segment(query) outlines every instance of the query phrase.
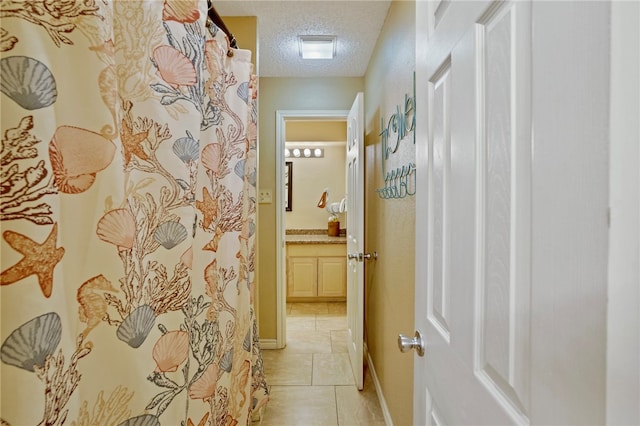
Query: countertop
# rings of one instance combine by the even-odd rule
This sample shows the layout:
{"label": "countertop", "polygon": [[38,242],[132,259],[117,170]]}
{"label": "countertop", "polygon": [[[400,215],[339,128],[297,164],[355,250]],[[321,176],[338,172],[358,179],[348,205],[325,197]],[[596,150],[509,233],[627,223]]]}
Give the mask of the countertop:
{"label": "countertop", "polygon": [[340,236],[328,236],[327,230],[305,229],[292,229],[286,230],[286,234],[285,238],[286,244],[346,244],[346,237],[343,229]]}

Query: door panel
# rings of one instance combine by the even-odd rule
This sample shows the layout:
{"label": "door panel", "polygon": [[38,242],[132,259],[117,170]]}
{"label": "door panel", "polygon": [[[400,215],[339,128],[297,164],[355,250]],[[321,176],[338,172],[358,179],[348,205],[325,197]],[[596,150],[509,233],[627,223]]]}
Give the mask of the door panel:
{"label": "door panel", "polygon": [[450,97],[451,93],[450,82],[450,59],[445,62],[431,79],[433,95],[432,110],[432,143],[430,191],[431,213],[432,223],[430,227],[432,235],[429,253],[429,277],[427,282],[428,292],[428,306],[427,314],[430,322],[448,343],[450,339],[449,319],[450,301],[450,271],[449,267],[450,245],[450,223],[447,218],[449,203],[448,197],[450,193]]}
{"label": "door panel", "polygon": [[363,94],[359,92],[348,115],[347,128],[347,248],[347,253],[356,254],[356,258],[352,258],[347,261],[347,325],[349,336],[348,351],[356,385],[360,391],[364,386],[363,367],[364,305],[364,262],[357,259],[357,254],[364,254],[364,165],[363,161],[364,153],[364,115]]}
{"label": "door panel", "polygon": [[427,124],[416,128],[417,186],[425,189],[416,193],[416,327],[424,333],[425,355],[414,363],[414,424],[601,424],[605,422],[606,308],[608,133],[610,3],[606,2],[443,1],[417,3],[416,122]]}
{"label": "door panel", "polygon": [[530,40],[530,12],[527,8],[515,5],[491,8],[479,21],[476,31],[476,43],[477,116],[479,139],[477,161],[477,223],[476,320],[475,351],[476,373],[483,384],[515,414],[520,413],[523,421],[528,420],[530,377],[530,244],[531,173],[532,155],[530,130],[530,78],[527,74]]}
{"label": "door panel", "polygon": [[[531,143],[528,110],[520,106],[530,102],[530,80],[523,68],[528,62],[520,58],[531,53],[528,44],[530,4],[517,2],[450,3],[434,17],[430,45],[437,53],[426,60],[427,119],[429,124],[426,147],[418,148],[417,159],[426,158],[426,173],[422,175],[428,189],[425,200],[418,203],[417,221],[425,221],[420,227],[426,234],[426,244],[417,246],[417,256],[428,259],[426,270],[417,270],[417,281],[426,280],[425,300],[415,302],[417,325],[425,331],[426,351],[424,358],[416,360],[416,371],[424,370],[425,379],[418,394],[425,399],[417,403],[415,424],[529,424],[529,326],[530,216],[530,184]],[[426,305],[426,319],[419,312]],[[419,211],[426,206],[427,215]]]}

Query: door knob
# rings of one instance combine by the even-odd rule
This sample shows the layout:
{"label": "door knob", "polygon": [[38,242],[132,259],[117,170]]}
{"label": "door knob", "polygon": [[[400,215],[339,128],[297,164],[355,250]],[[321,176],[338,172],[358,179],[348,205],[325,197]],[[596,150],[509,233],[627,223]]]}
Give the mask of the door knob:
{"label": "door knob", "polygon": [[404,353],[409,351],[415,349],[419,356],[424,356],[424,342],[422,336],[420,332],[416,330],[414,337],[408,337],[402,334],[398,335],[398,346],[400,350]]}
{"label": "door knob", "polygon": [[377,260],[378,257],[377,252],[372,252],[374,253],[359,253],[359,261],[369,260],[372,259]]}
{"label": "door knob", "polygon": [[364,262],[362,261],[367,260],[373,259],[377,260],[378,257],[377,252],[373,252],[375,253],[347,253],[347,259],[350,260],[356,260],[360,262]]}

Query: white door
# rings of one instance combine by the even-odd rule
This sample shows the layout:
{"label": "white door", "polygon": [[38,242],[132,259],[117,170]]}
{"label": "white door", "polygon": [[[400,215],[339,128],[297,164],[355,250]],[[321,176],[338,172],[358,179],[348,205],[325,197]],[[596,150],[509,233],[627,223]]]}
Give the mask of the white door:
{"label": "white door", "polygon": [[416,120],[418,188],[416,218],[416,329],[421,332],[425,356],[414,356],[414,424],[604,424],[605,361],[607,157],[606,144],[608,72],[606,54],[607,3],[503,1],[417,2]]}
{"label": "white door", "polygon": [[349,338],[349,356],[356,384],[359,390],[363,390],[363,329],[364,307],[364,165],[362,160],[364,156],[364,127],[363,94],[359,92],[348,115],[347,124],[347,250],[348,255],[347,264],[347,323]]}

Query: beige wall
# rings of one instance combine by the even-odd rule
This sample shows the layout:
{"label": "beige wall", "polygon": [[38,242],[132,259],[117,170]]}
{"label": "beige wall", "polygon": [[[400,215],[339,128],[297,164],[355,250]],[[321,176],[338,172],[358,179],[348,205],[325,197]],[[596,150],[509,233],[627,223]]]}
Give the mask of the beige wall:
{"label": "beige wall", "polygon": [[286,125],[286,141],[317,141],[321,142],[332,141],[337,141],[342,142],[346,140],[346,136],[347,130],[346,121],[333,121],[317,120],[313,121],[299,120],[294,121],[289,121]]}
{"label": "beige wall", "polygon": [[[290,120],[286,122],[285,138],[287,147],[303,147],[307,146],[296,142],[310,142],[309,148],[320,147],[324,150],[324,157],[316,159],[297,158],[291,157],[285,161],[293,162],[293,211],[285,213],[285,221],[286,229],[326,229],[328,219],[330,215],[324,208],[318,208],[317,204],[325,188],[329,188],[329,196],[326,203],[339,202],[345,196],[346,188],[346,142],[347,132],[346,121],[310,120]],[[346,214],[337,214],[342,229],[346,228]]]}
{"label": "beige wall", "polygon": [[[333,142],[333,146],[327,145],[322,146],[324,157],[320,158],[288,158],[293,164],[292,211],[285,213],[286,229],[326,229],[328,220],[330,215],[325,208],[318,208],[317,205],[325,189],[329,188],[329,195],[326,203],[338,202],[345,196],[346,154],[346,145]],[[346,214],[338,214],[341,228],[346,227]],[[344,136],[346,140],[346,128],[345,132]]]}
{"label": "beige wall", "polygon": [[[259,139],[258,143],[259,157],[259,188],[264,189],[272,189],[275,201],[276,176],[276,110],[349,110],[357,93],[364,90],[364,79],[360,77],[346,77],[344,78],[259,78]],[[258,314],[260,335],[260,339],[276,339],[276,253],[278,249],[276,238],[276,204],[259,204],[258,213],[258,279],[257,286],[259,310]]]}
{"label": "beige wall", "polygon": [[[379,257],[375,263],[368,263],[366,271],[366,335],[368,347],[394,425],[411,425],[413,405],[413,354],[403,354],[398,350],[396,342],[398,333],[412,334],[414,329],[415,197],[382,200],[374,190],[385,185],[382,171],[381,126],[381,116],[386,123],[398,104],[403,107],[405,94],[413,94],[413,74],[415,67],[415,37],[414,32],[415,1],[393,1],[365,77],[366,155],[366,249],[370,252],[377,251]],[[400,145],[397,154],[391,154],[387,162],[388,170],[415,161],[415,147],[411,134]]]}
{"label": "beige wall", "polygon": [[257,52],[258,45],[257,34],[257,17],[253,16],[246,16],[238,17],[234,16],[232,17],[222,17],[223,20],[226,26],[236,39],[237,44],[239,48],[250,50],[252,53],[252,63],[254,66],[254,73],[259,74],[259,67],[256,63],[258,55]]}
{"label": "beige wall", "polygon": [[[380,121],[381,117],[387,121],[398,105],[403,105],[405,94],[413,92],[413,82],[415,41],[414,30],[415,2],[394,0],[364,78],[260,78],[259,111],[259,185],[261,189],[276,189],[275,126],[276,110],[319,110],[323,109],[348,110],[357,92],[365,91],[366,137],[366,251],[378,251],[379,257],[375,263],[370,263],[366,270],[365,321],[367,343],[394,425],[411,425],[413,405],[413,355],[400,353],[396,345],[397,333],[412,333],[414,327],[415,197],[392,200],[381,200],[374,189],[384,186],[381,160]],[[260,335],[262,339],[276,339],[276,204],[259,204],[258,286]],[[402,142],[398,152],[389,158],[386,166],[393,168],[415,161],[415,148],[411,139]]]}

